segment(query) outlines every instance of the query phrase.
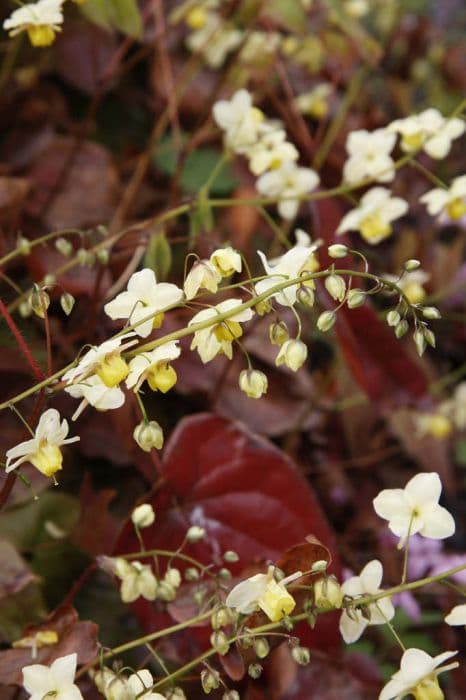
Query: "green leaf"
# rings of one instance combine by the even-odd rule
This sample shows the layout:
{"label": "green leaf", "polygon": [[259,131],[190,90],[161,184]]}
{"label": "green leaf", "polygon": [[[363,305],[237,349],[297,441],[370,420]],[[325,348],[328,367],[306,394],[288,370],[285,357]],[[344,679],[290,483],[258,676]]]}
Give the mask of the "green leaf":
{"label": "green leaf", "polygon": [[155,271],[157,280],[162,281],[166,280],[170,271],[172,263],[172,253],[171,248],[164,231],[159,231],[151,236],[148,247],[145,254],[144,261],[144,266],[149,268]]}
{"label": "green leaf", "polygon": [[306,30],[307,22],[307,16],[300,0],[270,0],[266,5],[265,13],[286,28],[297,33],[301,34]]}
{"label": "green leaf", "polygon": [[81,10],[88,19],[106,30],[116,29],[129,36],[136,38],[142,37],[143,27],[142,18],[136,0],[88,0],[81,6]]}

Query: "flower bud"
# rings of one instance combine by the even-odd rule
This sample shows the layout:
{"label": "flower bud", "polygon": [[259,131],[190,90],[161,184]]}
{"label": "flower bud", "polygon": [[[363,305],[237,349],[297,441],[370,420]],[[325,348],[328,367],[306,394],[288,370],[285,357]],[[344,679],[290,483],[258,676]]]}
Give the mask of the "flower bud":
{"label": "flower bud", "polygon": [[234,563],[238,561],[239,561],[239,556],[235,551],[229,550],[224,553],[223,557],[226,562],[230,563]]}
{"label": "flower bud", "polygon": [[289,338],[289,334],[288,329],[284,321],[272,323],[269,329],[269,337],[272,344],[279,346],[283,345]]}
{"label": "flower bud", "polygon": [[346,298],[348,308],[352,309],[361,306],[365,303],[366,299],[366,294],[358,289],[353,289],[348,292],[347,299]]}
{"label": "flower bud", "polygon": [[275,361],[276,366],[279,366],[283,364],[293,371],[299,370],[306,360],[308,352],[307,347],[300,339],[289,339],[281,347]]}
{"label": "flower bud", "polygon": [[420,357],[422,356],[427,346],[426,339],[425,335],[422,329],[418,328],[413,332],[413,339],[416,346],[417,351]]}
{"label": "flower bud", "polygon": [[219,249],[210,255],[210,261],[216,268],[222,277],[229,277],[235,272],[241,272],[242,266],[242,260],[239,252],[230,247]]}
{"label": "flower bud", "polygon": [[86,264],[87,260],[87,250],[83,248],[79,248],[76,252],[76,258],[79,265],[83,266]]}
{"label": "flower bud", "polygon": [[424,336],[426,341],[432,348],[436,348],[436,341],[434,333],[428,328],[424,328],[423,331]]}
{"label": "flower bud", "polygon": [[270,646],[266,638],[263,637],[254,639],[254,650],[259,659],[263,659],[269,654],[270,650]]}
{"label": "flower bud", "polygon": [[235,615],[232,610],[225,606],[221,606],[212,613],[211,620],[211,625],[214,630],[219,629],[226,626],[230,624],[234,621]]}
{"label": "flower bud", "polygon": [[318,572],[325,571],[329,563],[325,560],[319,560],[315,562],[314,562],[310,570],[314,573]]}
{"label": "flower bud", "polygon": [[240,388],[248,397],[257,399],[267,392],[268,381],[266,376],[262,371],[249,369],[241,371],[239,378],[239,384]]}
{"label": "flower bud", "polygon": [[205,537],[205,529],[201,527],[193,525],[189,528],[186,534],[186,538],[189,543],[195,543],[201,540]]}
{"label": "flower bud", "polygon": [[235,690],[227,690],[222,696],[222,700],[240,700],[240,696],[238,692]]}
{"label": "flower bud", "polygon": [[228,569],[224,568],[221,568],[218,573],[218,576],[224,580],[229,580],[232,578],[232,574],[231,573]]}
{"label": "flower bud", "polygon": [[229,643],[227,637],[223,631],[219,630],[215,630],[210,637],[210,641],[211,645],[219,655],[224,656],[229,650]]}
{"label": "flower bud", "polygon": [[141,449],[146,452],[150,452],[151,448],[161,449],[164,441],[163,432],[161,426],[155,421],[146,422],[142,421],[135,429],[133,433],[133,438]]}
{"label": "flower bud", "polygon": [[199,580],[199,571],[194,567],[190,567],[185,570],[184,575],[186,581],[194,581]]}
{"label": "flower bud", "polygon": [[328,253],[330,257],[336,259],[345,257],[348,255],[349,251],[348,247],[342,244],[334,244],[328,247]]}
{"label": "flower bud", "polygon": [[422,308],[422,313],[424,317],[430,320],[435,320],[441,318],[441,316],[440,312],[437,308],[432,306],[430,306]]}
{"label": "flower bud", "polygon": [[407,321],[405,320],[401,320],[397,325],[395,328],[395,336],[399,339],[403,337],[409,329],[409,325]]}
{"label": "flower bud", "polygon": [[300,303],[305,306],[309,307],[313,307],[315,302],[315,293],[310,287],[306,286],[301,286],[297,292],[297,298]]}
{"label": "flower bud", "polygon": [[101,265],[105,265],[108,263],[109,257],[109,253],[108,249],[104,248],[100,249],[96,252],[96,257],[98,261]]}
{"label": "flower bud", "polygon": [[75,300],[73,296],[67,292],[64,292],[60,298],[60,304],[62,309],[67,316],[70,315],[75,303]]}
{"label": "flower bud", "polygon": [[396,327],[399,323],[401,319],[399,312],[396,310],[392,310],[390,311],[389,311],[386,318],[387,322],[387,324],[391,327]]}
{"label": "flower bud", "polygon": [[220,685],[220,674],[214,669],[209,668],[205,669],[201,672],[201,681],[202,687],[205,693],[208,694],[214,689],[217,689]]}
{"label": "flower bud", "polygon": [[420,268],[421,264],[420,260],[414,259],[410,259],[404,263],[404,269],[409,272],[415,271],[416,270]]}
{"label": "flower bud", "polygon": [[260,664],[254,663],[256,664],[250,664],[248,668],[248,674],[251,678],[256,679],[257,679],[261,676],[263,668]]}
{"label": "flower bud", "polygon": [[327,290],[331,297],[335,300],[341,302],[345,298],[346,290],[346,285],[344,280],[341,276],[332,274],[326,278],[324,283]]}
{"label": "flower bud", "polygon": [[318,329],[322,332],[326,332],[332,328],[336,321],[336,312],[326,311],[321,313],[317,320],[316,324]]}
{"label": "flower bud", "polygon": [[44,276],[42,283],[45,288],[50,287],[56,284],[56,277],[53,273],[49,273]]}
{"label": "flower bud", "polygon": [[299,646],[297,646],[292,649],[292,657],[297,664],[302,665],[307,665],[310,660],[310,652],[308,648]]}
{"label": "flower bud", "polygon": [[64,256],[68,256],[72,253],[73,248],[72,244],[66,239],[62,237],[58,237],[55,242],[55,249],[59,252]]}
{"label": "flower bud", "polygon": [[43,318],[45,317],[45,314],[50,304],[50,298],[46,291],[42,289],[36,285],[34,285],[34,289],[29,298],[29,303],[32,310],[38,317]]}
{"label": "flower bud", "polygon": [[144,528],[152,525],[155,519],[155,514],[153,509],[150,504],[145,503],[138,506],[132,511],[131,519],[136,528]]}
{"label": "flower bud", "polygon": [[193,600],[196,605],[200,607],[203,603],[205,596],[206,592],[204,588],[199,587],[193,594]]}
{"label": "flower bud", "polygon": [[24,302],[21,302],[18,308],[19,313],[22,318],[28,318],[32,313],[32,309],[28,300]]}
{"label": "flower bud", "polygon": [[313,589],[314,595],[314,603],[317,608],[327,610],[335,608],[341,608],[343,597],[343,592],[340,585],[334,576],[327,577],[324,577],[315,582]]}
{"label": "flower bud", "polygon": [[161,600],[167,602],[173,602],[176,598],[176,591],[175,587],[168,582],[164,579],[164,580],[160,581],[157,587],[157,597]]}
{"label": "flower bud", "polygon": [[177,568],[171,567],[167,569],[164,577],[164,581],[171,585],[172,587],[177,588],[181,585],[181,576],[180,572]]}
{"label": "flower bud", "polygon": [[264,299],[256,304],[255,309],[257,314],[260,316],[266,315],[268,312],[269,314],[272,309],[272,303],[270,299]]}
{"label": "flower bud", "polygon": [[17,245],[17,249],[20,254],[26,256],[30,254],[31,250],[31,246],[30,241],[25,237],[21,236],[18,238]]}

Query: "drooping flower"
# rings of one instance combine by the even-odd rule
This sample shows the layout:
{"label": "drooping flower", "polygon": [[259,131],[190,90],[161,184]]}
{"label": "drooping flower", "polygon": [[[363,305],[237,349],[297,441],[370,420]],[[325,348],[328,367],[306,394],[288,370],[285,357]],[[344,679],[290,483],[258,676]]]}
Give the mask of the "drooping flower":
{"label": "drooping flower", "polygon": [[391,192],[384,187],[374,187],[363,195],[358,206],[346,214],[341,221],[336,232],[339,236],[349,230],[357,230],[368,243],[375,245],[392,234],[391,222],[403,216],[408,210],[408,203],[400,197],[391,197]]}
{"label": "drooping flower", "polygon": [[[121,352],[138,342],[134,339],[128,340],[134,335],[134,331],[111,339],[102,343],[98,346],[92,346],[90,350],[82,356],[77,365],[66,372],[63,376],[63,380],[69,384],[76,384],[95,375],[103,382],[106,387],[111,388],[115,387],[126,378],[129,372],[128,366],[126,362],[121,356]],[[66,391],[71,387],[66,387]]]}
{"label": "drooping flower", "polygon": [[458,661],[440,667],[443,662],[457,654],[457,651],[448,651],[433,657],[422,650],[414,648],[409,648],[403,654],[400,665],[400,670],[396,672],[382,690],[379,696],[379,700],[400,700],[409,695],[413,695],[416,700],[443,700],[444,696],[437,679],[438,675],[443,672],[458,667]]}
{"label": "drooping flower", "polygon": [[299,154],[294,145],[286,140],[286,132],[282,129],[265,126],[261,131],[260,139],[247,151],[247,155],[251,172],[256,176],[261,175],[269,170],[274,170],[278,168],[285,162],[297,161]]}
{"label": "drooping flower", "polygon": [[281,164],[279,168],[266,172],[259,177],[256,184],[259,193],[267,197],[273,198],[278,200],[277,207],[279,214],[285,219],[290,220],[295,218],[299,208],[299,198],[313,191],[319,184],[320,180],[318,174],[312,169],[298,166],[295,161],[287,160]]}
{"label": "drooping flower", "polygon": [[121,580],[121,584],[120,593],[122,601],[126,603],[134,602],[137,598],[142,597],[148,600],[155,600],[157,596],[157,580],[153,573],[150,565],[144,565],[138,561],[128,561],[122,558],[117,558],[114,562],[114,572]]}
{"label": "drooping flower", "polygon": [[365,130],[354,131],[349,134],[346,142],[346,146],[349,156],[344,165],[343,175],[345,182],[356,183],[368,178],[382,182],[388,182],[394,179],[394,162],[390,155],[395,145],[396,135],[384,129],[378,129],[372,132]]}
{"label": "drooping flower", "polygon": [[307,359],[308,352],[306,344],[298,339],[288,339],[281,346],[275,361],[276,366],[284,365],[293,371],[298,371]]}
{"label": "drooping flower", "polygon": [[196,296],[199,289],[206,289],[212,293],[216,292],[222,277],[216,266],[210,260],[200,260],[193,265],[185,279],[184,284],[184,292],[187,299],[190,300]]}
{"label": "drooping flower", "polygon": [[455,606],[445,618],[446,623],[452,626],[466,626],[466,604],[461,604],[456,606]]}
{"label": "drooping flower", "polygon": [[131,515],[131,519],[134,525],[138,528],[144,528],[148,527],[154,523],[155,519],[155,514],[152,506],[147,503],[143,503],[136,507],[133,511]]}
{"label": "drooping flower", "polygon": [[458,118],[445,118],[437,109],[429,108],[418,114],[394,121],[386,129],[391,133],[399,133],[401,137],[401,149],[408,153],[423,150],[431,157],[435,159],[442,159],[449,153],[452,141],[464,133],[466,126],[463,120]]}
{"label": "drooping flower", "polygon": [[257,399],[267,392],[268,384],[267,376],[262,372],[258,370],[249,369],[247,370],[242,370],[239,377],[239,384],[240,388],[248,397]]}
{"label": "drooping flower", "polygon": [[381,491],[373,501],[375,512],[382,518],[388,520],[389,529],[400,538],[399,548],[404,546],[408,538],[416,533],[432,539],[443,539],[451,536],[455,531],[455,522],[450,513],[438,503],[441,493],[442,486],[438,473],[419,473],[407,483],[404,489],[388,489]]}
{"label": "drooping flower", "polygon": [[56,33],[61,31],[61,26],[63,23],[63,11],[62,6],[65,0],[38,0],[38,2],[27,4],[13,11],[9,18],[4,21],[3,27],[12,37],[26,31],[33,46],[44,47],[53,43]]}
{"label": "drooping flower", "polygon": [[[294,279],[307,272],[315,272],[320,266],[314,253],[319,248],[319,242],[303,246],[303,239],[297,236],[298,244],[289,250],[283,255],[278,258],[269,261],[262,252],[258,251],[259,258],[260,257],[268,277],[255,284],[255,290],[258,295],[263,293],[280,283],[290,279]],[[297,300],[297,294],[300,284],[296,283],[287,287],[271,295],[283,306],[293,306]],[[304,283],[312,288],[314,284],[311,280]]]}
{"label": "drooping flower", "polygon": [[69,429],[67,419],[60,420],[60,414],[56,409],[50,408],[43,413],[39,421],[32,439],[23,442],[8,450],[6,454],[6,473],[10,472],[25,462],[29,462],[46,476],[52,476],[58,471],[62,469],[62,455],[60,447],[65,444],[69,444],[80,440],[79,436],[67,438]]}
{"label": "drooping flower", "polygon": [[303,573],[297,572],[277,582],[274,576],[275,567],[270,566],[266,574],[257,574],[236,585],[230,592],[226,600],[226,605],[237,610],[241,614],[250,614],[260,607],[270,620],[274,622],[291,613],[296,604],[294,599],[286,589],[286,585],[300,577]]}
{"label": "drooping flower", "polygon": [[300,112],[316,119],[321,119],[326,116],[329,108],[329,98],[333,91],[333,86],[329,83],[322,83],[313,88],[310,92],[300,94],[296,99],[296,104]]}
{"label": "drooping flower", "polygon": [[165,700],[164,696],[151,690],[154,684],[154,680],[149,670],[142,669],[127,677],[120,673],[117,675],[110,668],[104,667],[93,674],[93,679],[99,692],[108,700],[135,700],[140,697],[144,700]]}
{"label": "drooping flower", "polygon": [[[197,349],[202,362],[206,363],[213,359],[217,354],[224,353],[230,360],[232,356],[232,342],[241,336],[243,331],[240,324],[251,319],[253,315],[252,309],[244,309],[217,323],[213,323],[204,329],[195,331],[191,346],[192,350]],[[204,309],[195,315],[189,322],[189,326],[213,319],[220,314],[231,311],[243,303],[238,299],[228,299],[211,308]]]}
{"label": "drooping flower", "polygon": [[[345,642],[350,643],[357,641],[368,626],[384,624],[393,618],[395,610],[390,598],[386,596],[366,606],[366,616],[359,608],[353,608],[349,614],[347,610],[343,611],[340,620],[340,631]],[[381,586],[383,575],[383,567],[379,560],[371,560],[362,570],[359,576],[354,576],[346,580],[342,585],[343,595],[355,598],[368,595],[375,595],[382,592]]]}
{"label": "drooping flower", "polygon": [[117,386],[113,387],[109,387],[95,374],[79,381],[79,383],[72,384],[64,388],[64,391],[74,398],[81,398],[82,400],[72,417],[72,420],[76,420],[87,406],[91,405],[98,410],[103,411],[116,409],[123,405],[125,400],[125,396],[122,390]]}
{"label": "drooping flower", "polygon": [[211,265],[212,263],[222,277],[229,277],[235,273],[233,272],[241,272],[242,268],[242,259],[240,253],[229,246],[218,249],[211,254],[210,259]]}
{"label": "drooping flower", "polygon": [[77,662],[77,654],[74,653],[69,655],[57,658],[50,666],[40,664],[36,664],[23,667],[22,671],[23,675],[23,685],[25,689],[30,695],[30,700],[42,700],[49,697],[55,700],[83,700],[83,697],[78,687],[74,684]]}
{"label": "drooping flower", "polygon": [[131,325],[138,324],[134,329],[135,333],[141,337],[147,337],[153,329],[159,328],[163,321],[164,313],[166,309],[179,303],[183,296],[182,290],[172,283],[157,283],[155,273],[150,269],[146,268],[133,274],[128,282],[127,291],[118,294],[116,298],[106,304],[104,308],[106,314],[113,319],[128,319]]}
{"label": "drooping flower", "polygon": [[213,106],[213,116],[216,123],[225,132],[225,145],[236,153],[244,153],[254,144],[258,141],[260,129],[264,116],[261,110],[253,106],[251,94],[246,89],[241,89],[234,94],[230,100],[221,100],[216,102]]}
{"label": "drooping flower", "polygon": [[420,201],[425,204],[430,215],[435,216],[444,213],[452,220],[460,220],[466,213],[466,174],[454,179],[448,189],[438,188],[433,189],[421,196]]}
{"label": "drooping flower", "polygon": [[169,363],[180,356],[181,351],[178,345],[178,341],[169,341],[151,351],[137,354],[129,363],[129,373],[126,379],[126,386],[137,391],[146,379],[152,391],[159,391],[165,393],[174,386],[177,380],[176,370]]}

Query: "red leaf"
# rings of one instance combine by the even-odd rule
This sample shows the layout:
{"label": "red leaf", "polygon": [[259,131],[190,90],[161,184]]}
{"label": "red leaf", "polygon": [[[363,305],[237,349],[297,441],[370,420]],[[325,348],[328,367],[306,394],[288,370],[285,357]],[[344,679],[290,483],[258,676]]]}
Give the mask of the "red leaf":
{"label": "red leaf", "polygon": [[76,543],[81,549],[89,554],[94,555],[110,551],[115,539],[116,525],[108,510],[109,505],[116,495],[115,490],[102,490],[96,491],[92,489],[90,476],[87,472],[84,480],[80,496],[81,513],[80,518],[75,530],[74,537]]}

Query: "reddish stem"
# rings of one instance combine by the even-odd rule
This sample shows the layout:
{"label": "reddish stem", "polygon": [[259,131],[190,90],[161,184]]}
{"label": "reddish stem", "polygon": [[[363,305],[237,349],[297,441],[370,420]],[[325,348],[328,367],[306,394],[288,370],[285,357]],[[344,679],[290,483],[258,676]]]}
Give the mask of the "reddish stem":
{"label": "reddish stem", "polygon": [[4,318],[12,334],[18,343],[19,347],[30,367],[35,377],[39,381],[45,380],[45,376],[41,369],[34,358],[28,346],[21,333],[2,300],[0,298],[0,312]]}

